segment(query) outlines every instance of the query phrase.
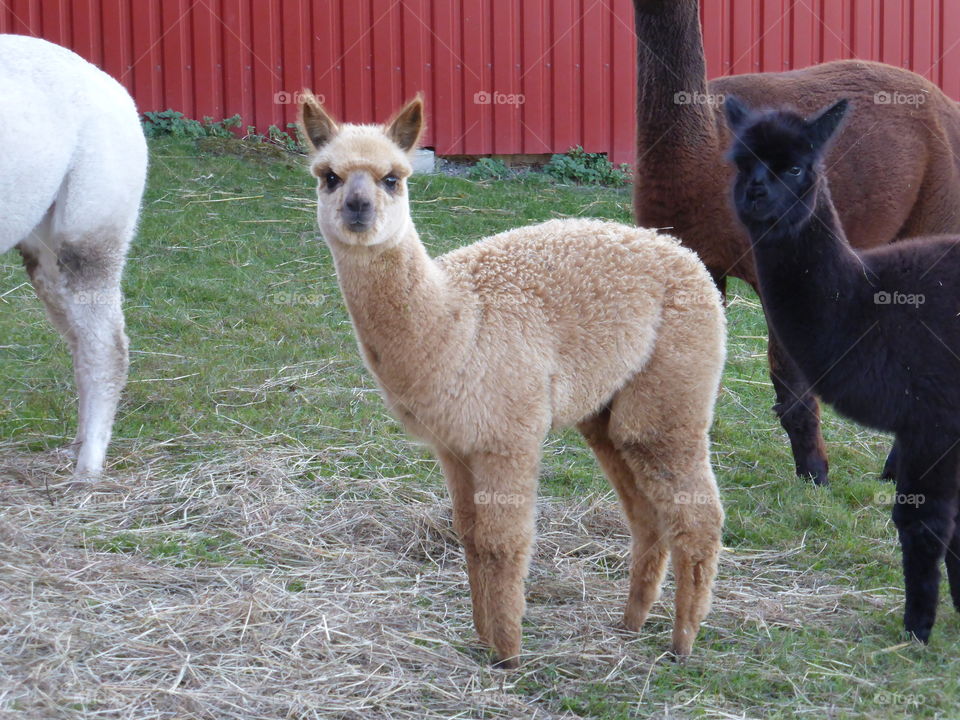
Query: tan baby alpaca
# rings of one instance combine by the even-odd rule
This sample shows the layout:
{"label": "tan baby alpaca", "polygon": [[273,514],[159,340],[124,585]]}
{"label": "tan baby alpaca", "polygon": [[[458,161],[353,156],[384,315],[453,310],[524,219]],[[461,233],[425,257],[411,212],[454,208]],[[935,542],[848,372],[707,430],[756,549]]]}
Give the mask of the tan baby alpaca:
{"label": "tan baby alpaca", "polygon": [[534,508],[542,441],[551,428],[575,425],[585,436],[622,501],[633,537],[630,589],[624,619],[629,629],[639,630],[659,592],[668,555],[672,555],[677,587],[672,651],[686,657],[708,610],[720,543],[723,514],[710,464],[708,431],[725,355],[725,321],[719,295],[699,259],[671,238],[649,230],[593,220],[556,220],[504,232],[435,259],[428,257],[410,217],[407,183],[410,160],[423,128],[423,104],[418,96],[386,126],[337,125],[311,95],[301,106],[301,128],[314,149],[310,169],[318,179],[318,223],[330,250],[366,365],[375,376],[388,406],[410,432],[426,440],[437,454],[453,499],[454,523],[464,545],[477,633],[495,651],[501,666],[515,667],[519,658],[526,575],[534,530]]}

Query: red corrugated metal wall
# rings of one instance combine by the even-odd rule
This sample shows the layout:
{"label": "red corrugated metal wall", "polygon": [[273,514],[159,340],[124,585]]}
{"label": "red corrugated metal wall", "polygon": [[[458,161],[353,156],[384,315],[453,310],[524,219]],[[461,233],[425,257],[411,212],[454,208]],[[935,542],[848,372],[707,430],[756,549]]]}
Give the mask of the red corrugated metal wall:
{"label": "red corrugated metal wall", "polygon": [[[621,162],[633,160],[635,87],[632,0],[67,0],[0,0],[0,31],[38,35],[74,49],[120,79],[134,95],[141,110],[177,109],[192,117],[241,115],[245,125],[284,127],[295,118],[294,92],[306,86],[323,95],[335,114],[357,123],[384,119],[416,90],[425,92],[431,125],[425,142],[442,154],[507,154],[561,152],[577,144]],[[831,59],[857,57],[880,60],[913,69],[939,83],[952,97],[960,97],[960,0],[701,0],[708,64],[711,75],[796,68]]]}

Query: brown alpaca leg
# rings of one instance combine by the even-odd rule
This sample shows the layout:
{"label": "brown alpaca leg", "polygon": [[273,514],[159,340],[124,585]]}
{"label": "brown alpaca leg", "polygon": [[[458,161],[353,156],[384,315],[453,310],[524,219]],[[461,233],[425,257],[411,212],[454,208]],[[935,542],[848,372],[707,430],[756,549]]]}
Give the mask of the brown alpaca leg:
{"label": "brown alpaca leg", "polygon": [[482,594],[481,604],[485,611],[486,634],[496,653],[499,667],[517,668],[521,642],[521,622],[525,607],[524,588],[533,536],[537,470],[539,465],[539,446],[535,451],[512,455],[476,454],[469,457],[467,463],[473,474],[475,511],[474,540],[477,553]]}
{"label": "brown alpaca leg", "polygon": [[619,497],[631,530],[632,541],[629,595],[623,618],[624,625],[630,630],[637,631],[642,627],[653,604],[659,596],[668,557],[668,547],[664,539],[656,508],[639,488],[633,473],[625,459],[615,447],[608,434],[610,411],[605,410],[596,416],[578,425]]}
{"label": "brown alpaca leg", "polygon": [[464,550],[471,596],[474,625],[481,642],[489,646],[491,642],[486,620],[485,598],[482,585],[483,579],[479,568],[480,562],[475,543],[475,493],[473,480],[468,466],[458,456],[446,451],[442,451],[437,453],[452,498],[454,527],[460,537]]}
{"label": "brown alpaca leg", "polygon": [[691,441],[670,443],[657,442],[646,445],[632,444],[624,447],[623,452],[641,487],[656,503],[670,549],[676,585],[676,612],[671,649],[680,659],[689,655],[701,623],[709,609],[721,542],[723,513],[707,455],[707,442],[705,436],[691,448]]}

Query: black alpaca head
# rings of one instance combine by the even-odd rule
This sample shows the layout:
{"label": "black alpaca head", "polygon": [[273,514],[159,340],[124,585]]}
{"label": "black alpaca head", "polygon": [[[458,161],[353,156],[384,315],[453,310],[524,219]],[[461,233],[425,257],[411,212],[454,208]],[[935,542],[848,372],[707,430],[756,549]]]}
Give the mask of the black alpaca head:
{"label": "black alpaca head", "polygon": [[728,157],[736,164],[737,175],[734,190],[734,202],[739,219],[752,231],[777,226],[778,230],[798,229],[807,223],[815,208],[817,191],[823,173],[822,162],[825,151],[847,112],[850,102],[842,100],[809,118],[788,110],[751,110],[735,97],[728,96],[724,104],[727,121],[735,139]]}

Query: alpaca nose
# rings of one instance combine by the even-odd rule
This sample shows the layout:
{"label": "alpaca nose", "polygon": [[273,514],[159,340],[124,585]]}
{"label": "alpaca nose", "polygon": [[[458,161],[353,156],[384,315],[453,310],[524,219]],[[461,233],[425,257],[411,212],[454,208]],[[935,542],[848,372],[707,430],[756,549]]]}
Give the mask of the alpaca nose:
{"label": "alpaca nose", "polygon": [[368,199],[359,194],[355,194],[348,197],[345,203],[345,207],[350,211],[358,216],[366,215],[370,211],[372,204]]}
{"label": "alpaca nose", "polygon": [[749,185],[747,189],[747,195],[749,200],[757,200],[765,198],[767,195],[767,189],[763,184],[755,182]]}
{"label": "alpaca nose", "polygon": [[351,193],[346,199],[342,211],[343,222],[354,232],[365,232],[371,227],[373,216],[373,204],[371,200],[362,193]]}

